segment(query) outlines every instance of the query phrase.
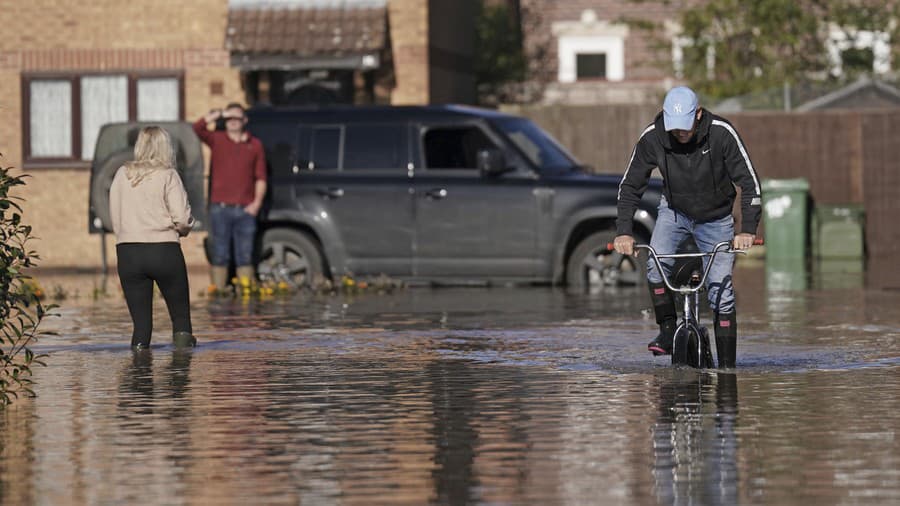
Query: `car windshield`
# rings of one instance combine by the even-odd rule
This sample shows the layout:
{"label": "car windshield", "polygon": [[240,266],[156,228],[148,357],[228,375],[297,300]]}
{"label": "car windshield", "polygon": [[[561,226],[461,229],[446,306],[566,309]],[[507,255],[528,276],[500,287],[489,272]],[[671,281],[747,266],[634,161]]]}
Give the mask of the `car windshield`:
{"label": "car windshield", "polygon": [[493,122],[503,131],[531,162],[543,171],[555,171],[573,168],[579,164],[574,157],[565,150],[558,142],[532,122],[522,118],[502,118]]}

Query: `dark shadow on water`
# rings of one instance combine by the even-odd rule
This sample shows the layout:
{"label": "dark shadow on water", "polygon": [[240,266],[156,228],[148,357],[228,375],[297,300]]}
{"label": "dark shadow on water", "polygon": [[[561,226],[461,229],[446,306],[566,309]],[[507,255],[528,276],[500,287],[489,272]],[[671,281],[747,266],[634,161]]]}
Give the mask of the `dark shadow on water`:
{"label": "dark shadow on water", "polygon": [[657,375],[659,396],[659,413],[653,428],[654,480],[657,499],[664,504],[691,504],[699,498],[703,504],[733,505],[739,503],[738,488],[739,481],[737,460],[738,444],[736,433],[739,412],[738,405],[737,375],[729,373],[696,372],[684,368]]}

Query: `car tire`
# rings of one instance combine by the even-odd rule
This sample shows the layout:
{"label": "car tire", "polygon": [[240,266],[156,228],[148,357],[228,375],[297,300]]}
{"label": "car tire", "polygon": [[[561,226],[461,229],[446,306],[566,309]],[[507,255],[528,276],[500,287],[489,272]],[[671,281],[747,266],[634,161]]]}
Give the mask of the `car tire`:
{"label": "car tire", "polygon": [[293,288],[310,287],[322,280],[324,271],[322,254],[317,242],[304,232],[285,228],[277,228],[264,231],[262,236],[259,253],[260,260],[257,269],[258,274],[261,281],[284,282]]}
{"label": "car tire", "polygon": [[129,149],[125,149],[110,156],[96,172],[93,176],[91,183],[90,196],[90,206],[94,216],[100,219],[101,227],[97,227],[109,232],[113,232],[110,210],[110,206],[109,193],[112,182],[119,168],[127,162],[134,159],[133,150]]}
{"label": "car tire", "polygon": [[587,291],[593,289],[597,289],[607,286],[632,286],[644,283],[646,278],[646,262],[642,260],[644,255],[637,257],[631,256],[627,257],[608,249],[608,245],[614,241],[616,235],[614,231],[595,232],[588,236],[579,243],[573,251],[567,262],[566,273],[566,283],[571,288]]}

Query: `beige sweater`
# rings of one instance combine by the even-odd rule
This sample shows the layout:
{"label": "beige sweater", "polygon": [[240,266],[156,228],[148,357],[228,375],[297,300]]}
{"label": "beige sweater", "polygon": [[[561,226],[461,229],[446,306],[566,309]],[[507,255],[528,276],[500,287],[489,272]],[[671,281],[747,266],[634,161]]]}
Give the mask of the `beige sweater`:
{"label": "beige sweater", "polygon": [[142,243],[179,242],[179,238],[187,235],[190,231],[194,221],[186,192],[180,178],[174,169],[161,169],[153,170],[134,187],[126,175],[126,167],[121,167],[115,175],[110,190],[110,212],[117,243]]}

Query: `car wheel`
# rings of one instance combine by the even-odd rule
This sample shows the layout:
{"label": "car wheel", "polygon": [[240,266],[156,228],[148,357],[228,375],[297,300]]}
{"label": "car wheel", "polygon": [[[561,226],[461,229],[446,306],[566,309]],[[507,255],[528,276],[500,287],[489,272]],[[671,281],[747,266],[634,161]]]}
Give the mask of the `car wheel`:
{"label": "car wheel", "polygon": [[645,281],[646,274],[646,262],[641,261],[640,257],[624,256],[608,249],[608,244],[612,243],[616,234],[612,230],[591,234],[580,242],[568,259],[566,271],[566,281],[568,286],[578,289],[589,290],[608,286],[637,285]]}
{"label": "car wheel", "polygon": [[289,229],[271,229],[264,232],[261,243],[260,254],[260,261],[257,271],[261,281],[284,282],[295,288],[311,286],[323,277],[323,266],[322,255],[316,242],[303,232]]}

